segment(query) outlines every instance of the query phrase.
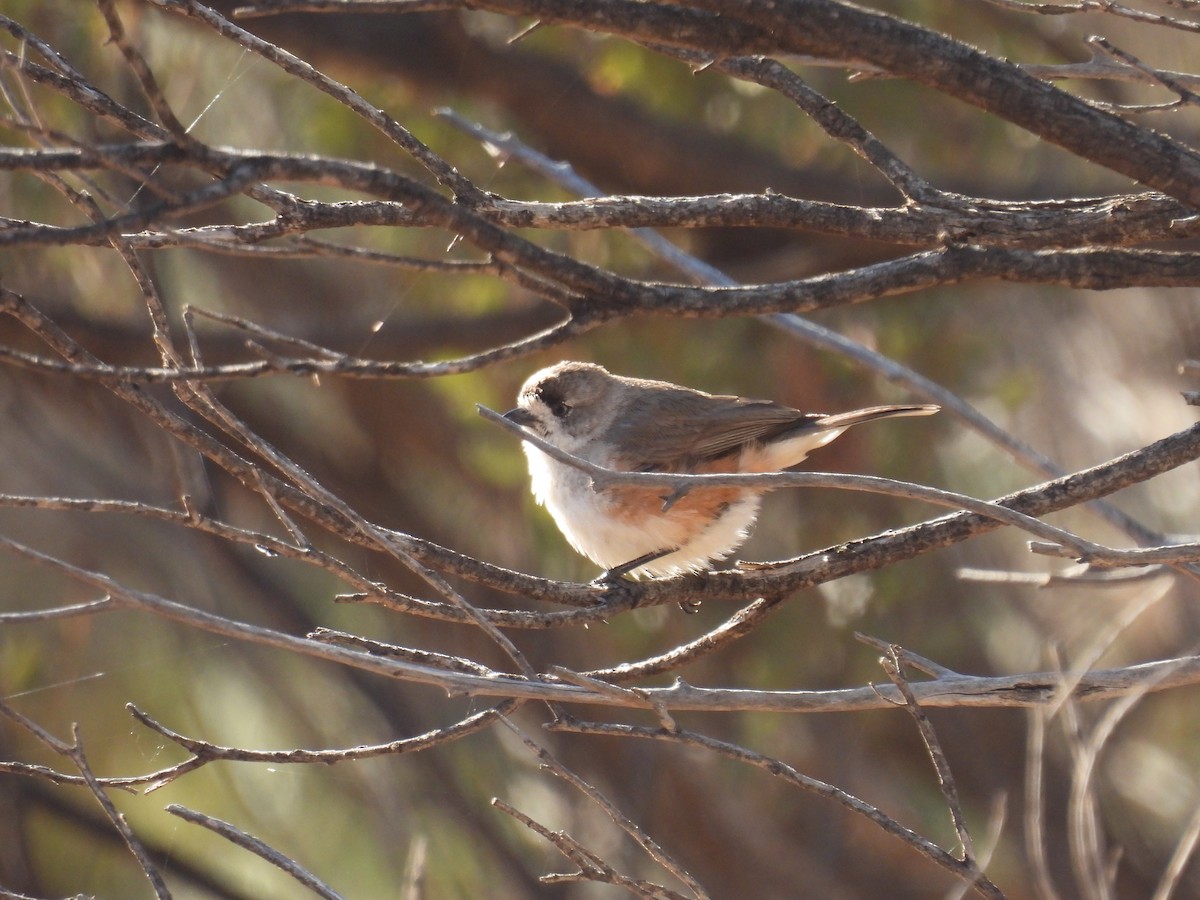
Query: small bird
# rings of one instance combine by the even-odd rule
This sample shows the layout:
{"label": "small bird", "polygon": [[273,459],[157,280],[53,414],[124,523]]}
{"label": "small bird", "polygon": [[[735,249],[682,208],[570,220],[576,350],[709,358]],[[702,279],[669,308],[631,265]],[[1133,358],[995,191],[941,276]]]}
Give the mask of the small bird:
{"label": "small bird", "polygon": [[[771,401],[710,394],[670,383],[613,375],[600,365],[566,360],[532,374],[521,389],[517,406],[504,417],[529,429],[560,450],[616,471],[676,473],[775,473],[801,463],[810,451],[829,443],[851,426],[877,419],[934,414],[940,408],[932,405],[879,406],[831,415],[805,413]],[[564,536],[577,551],[606,569],[600,580],[609,582],[627,574],[633,577],[669,575],[705,570],[743,545],[757,517],[765,490],[739,487],[693,488],[664,510],[665,490],[660,487],[615,487],[595,492],[588,474],[554,459],[527,442],[524,446],[535,498],[547,508]]]}

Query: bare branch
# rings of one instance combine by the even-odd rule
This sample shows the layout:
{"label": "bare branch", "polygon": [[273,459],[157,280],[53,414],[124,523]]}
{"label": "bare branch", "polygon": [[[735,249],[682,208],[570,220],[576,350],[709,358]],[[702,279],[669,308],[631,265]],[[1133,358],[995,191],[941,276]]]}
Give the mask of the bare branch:
{"label": "bare branch", "polygon": [[[82,746],[78,725],[72,725],[73,743],[68,743],[60,740],[32,720],[0,701],[0,713],[27,731],[54,753],[69,758],[79,771],[81,782],[87,786],[109,820],[144,873],[156,896],[162,900],[169,900],[171,894],[157,869],[125,818],[116,808],[105,792],[100,780],[92,773]],[[61,782],[78,783],[71,779],[44,771],[40,767],[24,767],[22,774],[36,774]]]}
{"label": "bare branch", "polygon": [[685,900],[685,895],[672,891],[661,886],[629,878],[621,874],[571,836],[561,831],[553,831],[500,799],[494,797],[492,805],[550,842],[566,857],[580,867],[577,874],[545,875],[540,879],[547,884],[584,880],[590,880],[622,887],[638,896],[668,900]]}
{"label": "bare branch", "polygon": [[222,820],[187,808],[177,804],[171,804],[166,807],[166,811],[184,820],[208,829],[265,860],[288,874],[318,896],[331,900],[341,900],[342,896],[301,866],[293,859],[284,855],[261,840]]}
{"label": "bare branch", "polygon": [[864,816],[887,833],[896,837],[936,864],[962,878],[966,878],[983,897],[1002,898],[1003,894],[985,878],[980,878],[961,861],[891,818],[880,810],[841,789],[805,775],[783,762],[736,745],[689,731],[668,731],[641,726],[601,724],[573,721],[552,726],[553,730],[582,734],[634,737],[698,747],[759,768],[791,785],[833,800],[853,813]]}
{"label": "bare branch", "polygon": [[546,23],[566,24],[613,34],[640,42],[696,50],[715,56],[739,56],[803,54],[844,61],[849,67],[863,62],[940,91],[1007,120],[1048,141],[1192,205],[1200,205],[1200,156],[1166,136],[1152,133],[1032,77],[1015,66],[937,32],[873,10],[829,0],[797,0],[782,7],[767,0],[690,0],[687,6],[617,0],[582,4],[567,0],[486,0],[477,6],[493,12],[534,17]]}
{"label": "bare branch", "polygon": [[889,679],[899,691],[904,700],[904,707],[914,721],[936,771],[939,787],[943,794],[962,850],[963,862],[977,878],[984,878],[977,861],[973,842],[967,827],[956,784],[950,766],[932,725],[917,701],[903,672],[902,655],[900,648],[892,647],[888,654],[880,658],[880,663]]}
{"label": "bare branch", "polygon": [[1150,13],[1107,0],[1077,0],[1071,3],[1025,2],[1025,0],[986,0],[984,1],[1011,10],[1042,15],[1054,16],[1096,12],[1105,13],[1115,17],[1129,19],[1140,23],[1160,26],[1192,32],[1200,32],[1200,23],[1193,22],[1176,17]]}
{"label": "bare branch", "polygon": [[502,721],[538,759],[543,767],[582,793],[628,835],[655,861],[686,886],[697,900],[708,900],[709,895],[695,879],[634,821],[620,811],[604,794],[561,763],[543,746],[534,741],[506,717],[502,717]]}

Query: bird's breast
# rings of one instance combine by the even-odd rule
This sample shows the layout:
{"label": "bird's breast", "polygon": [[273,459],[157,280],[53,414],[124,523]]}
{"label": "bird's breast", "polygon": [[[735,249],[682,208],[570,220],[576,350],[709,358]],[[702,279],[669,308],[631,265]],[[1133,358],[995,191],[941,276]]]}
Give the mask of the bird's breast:
{"label": "bird's breast", "polygon": [[554,460],[541,451],[526,444],[534,496],[548,509],[562,533],[575,549],[607,569],[647,554],[663,550],[679,550],[647,570],[656,575],[701,568],[711,559],[723,557],[741,545],[758,512],[760,493],[737,488],[694,488],[663,509],[671,490],[663,487],[618,487],[595,492],[587,474]]}

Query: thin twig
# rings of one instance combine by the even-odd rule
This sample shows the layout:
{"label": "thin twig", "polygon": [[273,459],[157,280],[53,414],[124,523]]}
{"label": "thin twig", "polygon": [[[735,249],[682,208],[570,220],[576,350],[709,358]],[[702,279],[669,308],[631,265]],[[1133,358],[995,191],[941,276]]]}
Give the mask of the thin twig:
{"label": "thin twig", "polygon": [[271,847],[263,841],[220,819],[189,809],[178,804],[171,804],[166,807],[166,811],[184,820],[208,829],[279,868],[314,893],[326,900],[342,900],[342,896],[295,861]]}
{"label": "thin twig", "polygon": [[963,855],[963,861],[969,869],[982,876],[976,857],[973,842],[966,822],[953,773],[931,722],[917,701],[903,672],[902,655],[900,648],[895,647],[879,660],[885,673],[904,699],[905,708],[915,723],[937,775],[939,787],[943,794]]}
{"label": "thin twig", "polygon": [[587,880],[613,885],[622,888],[638,896],[659,900],[688,900],[684,895],[658,885],[624,876],[600,857],[570,835],[560,830],[552,830],[504,801],[494,797],[492,805],[550,842],[567,858],[579,867],[579,872],[570,874],[544,875],[540,879],[543,883],[554,884]]}
{"label": "thin twig", "polygon": [[602,810],[611,820],[627,834],[653,859],[682,883],[686,885],[697,900],[708,900],[709,895],[697,881],[634,821],[618,810],[614,803],[597,789],[561,763],[543,746],[534,741],[506,717],[500,717],[502,721],[539,760],[543,767],[582,793]]}
{"label": "thin twig", "polygon": [[[116,808],[104,790],[104,786],[91,770],[84,752],[77,724],[72,726],[73,741],[68,743],[55,737],[48,731],[0,700],[0,713],[27,731],[54,753],[70,759],[80,773],[79,783],[86,785],[138,863],[159,900],[170,900],[171,894],[152,860],[124,817]],[[68,783],[77,783],[72,779],[62,777],[50,779]],[[27,771],[21,774],[35,774]]]}
{"label": "thin twig", "polygon": [[865,817],[887,833],[893,835],[931,861],[957,876],[972,882],[972,887],[983,896],[998,900],[1004,896],[986,877],[976,877],[979,873],[970,871],[964,863],[929,840],[914,832],[875,807],[839,788],[803,774],[784,762],[747,749],[741,746],[686,730],[671,731],[641,726],[573,721],[554,725],[552,730],[583,734],[642,738],[701,748],[733,760],[751,765],[798,788],[833,800],[851,812]]}
{"label": "thin twig", "polygon": [[198,19],[222,36],[267,60],[294,77],[311,85],[335,99],[385,135],[429,170],[439,182],[452,189],[457,196],[467,197],[477,194],[478,190],[452,166],[394,119],[368,103],[353,90],[325,75],[300,58],[234,24],[214,11],[192,0],[149,0],[154,4],[168,11]]}
{"label": "thin twig", "polygon": [[1059,900],[1047,857],[1047,820],[1046,799],[1044,786],[1046,762],[1046,728],[1050,715],[1046,707],[1031,708],[1026,716],[1027,732],[1025,760],[1024,805],[1025,850],[1031,864],[1033,881],[1036,886],[1040,900]]}
{"label": "thin twig", "polygon": [[1191,860],[1195,857],[1197,848],[1200,844],[1200,808],[1197,808],[1178,838],[1175,849],[1162,874],[1151,900],[1168,900],[1179,885]]}

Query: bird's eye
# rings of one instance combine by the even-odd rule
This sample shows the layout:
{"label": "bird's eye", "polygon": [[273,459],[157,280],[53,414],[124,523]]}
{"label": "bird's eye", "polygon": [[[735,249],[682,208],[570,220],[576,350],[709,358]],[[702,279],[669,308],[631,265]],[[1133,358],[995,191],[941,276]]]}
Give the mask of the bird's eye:
{"label": "bird's eye", "polygon": [[546,388],[539,388],[536,392],[536,396],[541,402],[545,404],[555,418],[562,419],[570,412],[572,408],[557,391]]}

